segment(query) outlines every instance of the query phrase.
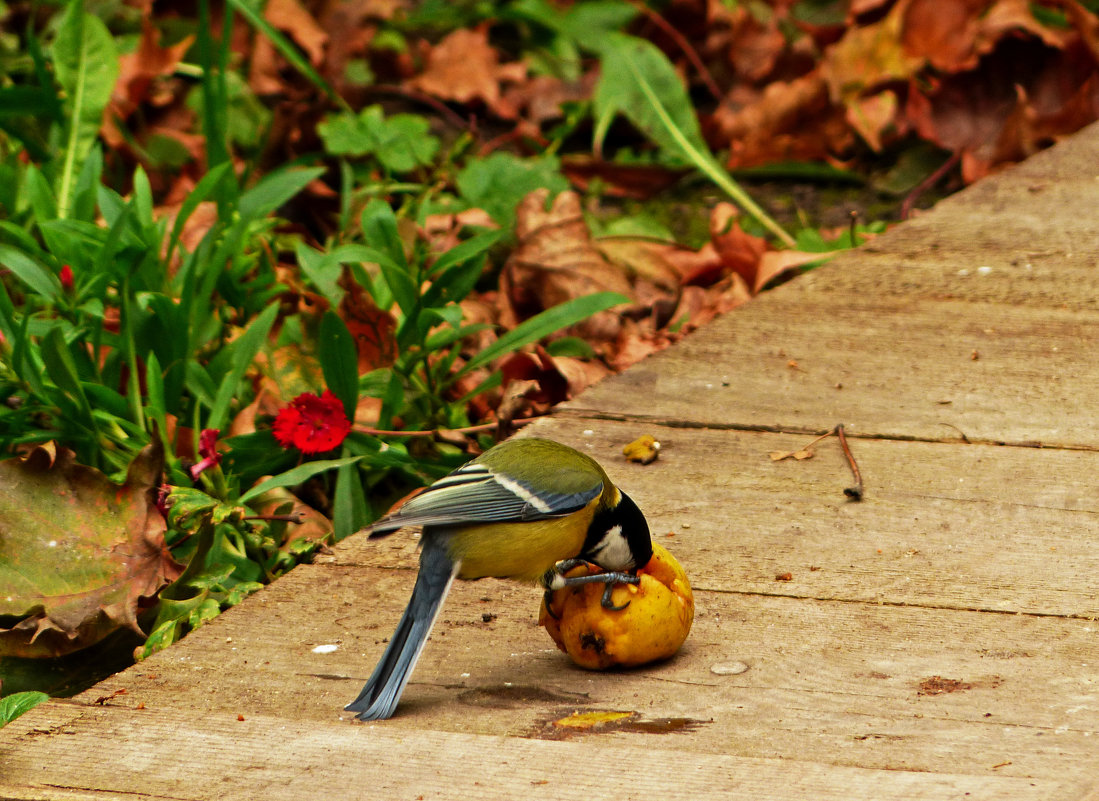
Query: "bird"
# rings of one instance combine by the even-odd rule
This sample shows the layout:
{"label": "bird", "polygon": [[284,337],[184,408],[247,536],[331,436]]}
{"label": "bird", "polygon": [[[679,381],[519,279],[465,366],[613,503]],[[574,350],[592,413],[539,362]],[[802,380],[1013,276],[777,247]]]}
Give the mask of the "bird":
{"label": "bird", "polygon": [[[557,441],[530,437],[503,441],[433,484],[365,529],[371,539],[381,537],[407,526],[422,526],[420,567],[410,600],[374,671],[357,698],[344,708],[364,721],[389,719],[393,714],[454,579],[507,578],[541,585],[546,593],[583,583],[605,583],[602,605],[613,610],[611,590],[620,583],[638,584],[637,570],[648,564],[653,552],[648,523],[635,501],[614,485],[595,459]],[[583,562],[594,564],[605,572],[569,577],[564,575],[571,567]]]}

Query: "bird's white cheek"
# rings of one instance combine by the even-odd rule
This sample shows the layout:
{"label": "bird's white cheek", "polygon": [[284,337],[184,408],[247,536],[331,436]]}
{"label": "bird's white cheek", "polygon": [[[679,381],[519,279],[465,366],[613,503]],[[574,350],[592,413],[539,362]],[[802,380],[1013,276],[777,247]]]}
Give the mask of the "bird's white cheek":
{"label": "bird's white cheek", "polygon": [[615,525],[607,531],[593,550],[593,560],[602,567],[614,570],[621,569],[631,566],[633,557],[626,539],[623,535],[621,525]]}

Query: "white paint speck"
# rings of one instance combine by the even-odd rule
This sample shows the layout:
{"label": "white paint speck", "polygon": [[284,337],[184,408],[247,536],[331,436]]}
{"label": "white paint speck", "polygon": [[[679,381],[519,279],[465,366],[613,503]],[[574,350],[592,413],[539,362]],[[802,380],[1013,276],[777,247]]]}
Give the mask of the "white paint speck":
{"label": "white paint speck", "polygon": [[977,273],[980,275],[986,275],[992,272],[993,268],[990,266],[984,265],[986,266],[981,266],[977,268]]}

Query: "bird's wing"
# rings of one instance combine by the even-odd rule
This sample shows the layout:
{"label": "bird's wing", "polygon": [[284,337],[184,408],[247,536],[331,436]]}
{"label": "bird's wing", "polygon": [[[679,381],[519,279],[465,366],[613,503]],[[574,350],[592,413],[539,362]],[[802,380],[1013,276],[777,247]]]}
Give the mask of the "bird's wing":
{"label": "bird's wing", "polygon": [[370,525],[371,536],[380,535],[404,526],[447,526],[502,522],[523,522],[561,516],[580,510],[603,491],[603,482],[599,481],[580,491],[563,493],[545,492],[537,493],[522,481],[493,471],[483,463],[471,462],[436,482],[408,501],[398,510]]}

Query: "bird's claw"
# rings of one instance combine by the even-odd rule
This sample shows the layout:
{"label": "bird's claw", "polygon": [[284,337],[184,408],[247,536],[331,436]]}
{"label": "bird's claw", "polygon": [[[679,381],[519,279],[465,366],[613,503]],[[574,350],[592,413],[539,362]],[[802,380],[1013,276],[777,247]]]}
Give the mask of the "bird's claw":
{"label": "bird's claw", "polygon": [[555,620],[560,620],[560,616],[553,611],[553,600],[554,590],[550,589],[546,589],[544,592],[543,604],[547,614]]}
{"label": "bird's claw", "polygon": [[620,611],[629,606],[629,600],[620,605],[614,604],[612,597],[614,587],[619,584],[639,584],[640,580],[636,575],[619,571],[605,572],[581,576],[564,577],[563,573],[578,564],[583,563],[583,560],[571,559],[560,563],[555,570],[548,572],[543,582],[546,587],[545,604],[547,611],[555,620],[560,618],[553,611],[551,603],[553,592],[566,587],[595,583],[605,584],[600,603],[603,608],[612,611]]}
{"label": "bird's claw", "polygon": [[629,606],[630,603],[629,599],[621,605],[614,605],[612,598],[612,594],[615,584],[607,582],[601,598],[601,606],[605,609],[612,611],[619,611],[623,610]]}

